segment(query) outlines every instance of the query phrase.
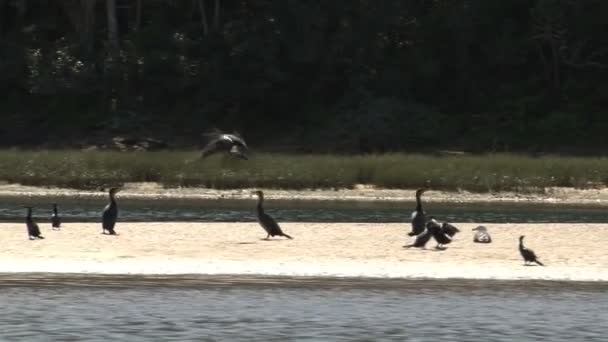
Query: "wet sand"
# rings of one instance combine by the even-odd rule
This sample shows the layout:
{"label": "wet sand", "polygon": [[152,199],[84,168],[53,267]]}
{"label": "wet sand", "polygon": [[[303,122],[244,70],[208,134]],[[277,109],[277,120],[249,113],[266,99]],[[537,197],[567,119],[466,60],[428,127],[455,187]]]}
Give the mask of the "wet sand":
{"label": "wet sand", "polygon": [[[488,245],[472,243],[472,230],[478,224],[466,223],[456,224],[462,231],[445,251],[434,251],[434,240],[430,241],[426,249],[406,249],[402,247],[408,240],[409,224],[347,223],[281,223],[284,231],[293,236],[294,240],[279,238],[264,242],[265,233],[257,223],[187,223],[179,222],[117,223],[118,236],[101,235],[100,223],[66,223],[61,231],[52,231],[47,223],[39,223],[46,240],[27,240],[25,223],[0,223],[0,273],[31,272],[151,275],[190,274],[205,275],[254,275],[279,276],[402,278],[458,278],[463,279],[608,281],[608,254],[604,250],[603,238],[608,232],[608,224],[486,224],[495,241]],[[517,237],[526,234],[526,245],[535,251],[546,267],[524,265],[517,248]]]}

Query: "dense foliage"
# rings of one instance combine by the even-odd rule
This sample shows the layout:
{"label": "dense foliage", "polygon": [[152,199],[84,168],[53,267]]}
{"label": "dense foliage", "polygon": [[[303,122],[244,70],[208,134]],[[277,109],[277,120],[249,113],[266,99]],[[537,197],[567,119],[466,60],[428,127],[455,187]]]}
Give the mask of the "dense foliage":
{"label": "dense foliage", "polygon": [[214,127],[240,130],[251,142],[268,150],[338,152],[422,151],[440,148],[494,151],[596,151],[608,145],[604,134],[608,129],[608,1],[600,0],[265,0],[0,0],[0,145],[68,145],[125,134],[159,137],[174,146],[188,146],[198,141],[201,131]]}

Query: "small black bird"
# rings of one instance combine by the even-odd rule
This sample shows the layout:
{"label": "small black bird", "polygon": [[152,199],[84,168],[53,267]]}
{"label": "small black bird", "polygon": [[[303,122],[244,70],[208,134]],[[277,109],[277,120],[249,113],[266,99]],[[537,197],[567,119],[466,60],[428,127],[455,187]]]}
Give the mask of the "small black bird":
{"label": "small black bird", "polygon": [[57,204],[55,203],[53,203],[53,212],[51,217],[52,227],[53,230],[60,230],[61,223],[61,219],[59,215],[58,214]]}
{"label": "small black bird", "polygon": [[212,132],[203,134],[210,139],[201,152],[201,159],[217,152],[226,152],[239,158],[247,160],[248,146],[242,137],[238,133],[229,134],[223,133],[220,131],[214,131]]}
{"label": "small black bird", "polygon": [[271,237],[278,236],[283,236],[289,239],[292,239],[292,237],[284,233],[276,221],[272,217],[265,213],[262,205],[264,198],[263,192],[258,190],[252,193],[258,195],[257,214],[258,222],[268,234],[265,240],[267,240]]}
{"label": "small black bird", "polygon": [[115,196],[116,193],[121,190],[118,188],[111,188],[109,191],[109,196],[110,202],[104,209],[102,215],[102,234],[106,234],[106,230],[109,235],[117,235],[114,229],[117,220],[118,214],[118,208]]}
{"label": "small black bird", "polygon": [[415,211],[411,214],[411,222],[412,230],[407,234],[410,236],[416,236],[421,234],[425,229],[426,222],[426,218],[425,213],[422,207],[421,196],[427,190],[422,188],[416,191],[416,203],[417,203]]}
{"label": "small black bird", "polygon": [[519,237],[519,250],[521,255],[524,259],[525,263],[525,265],[529,265],[531,262],[535,262],[537,264],[541,266],[546,266],[538,260],[536,255],[533,250],[526,248],[523,244],[523,239],[526,237],[522,235],[522,236]]}
{"label": "small black bird", "polygon": [[473,242],[478,243],[491,243],[492,241],[491,237],[487,230],[488,229],[484,226],[479,226],[471,230],[476,232],[474,236]]}
{"label": "small black bird", "polygon": [[27,210],[27,215],[25,221],[27,228],[28,232],[28,236],[30,240],[39,239],[44,239],[44,238],[41,234],[39,227],[32,217],[32,207],[25,207]]}

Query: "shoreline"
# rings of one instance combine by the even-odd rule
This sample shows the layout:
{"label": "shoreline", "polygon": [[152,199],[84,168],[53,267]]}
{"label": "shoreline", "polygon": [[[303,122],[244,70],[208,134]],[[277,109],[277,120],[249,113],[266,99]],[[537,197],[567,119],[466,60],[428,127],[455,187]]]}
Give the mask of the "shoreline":
{"label": "shoreline", "polygon": [[[540,204],[574,206],[608,207],[608,188],[595,189],[549,188],[540,193],[522,193],[508,192],[486,193],[474,193],[466,191],[453,192],[430,190],[425,193],[424,201],[430,203],[500,203],[523,204]],[[414,196],[415,189],[381,189],[362,185],[352,189],[284,190],[270,189],[263,189],[268,200],[320,201],[347,201],[411,203],[415,201]],[[203,188],[163,188],[159,183],[126,183],[119,195],[122,199],[137,200],[249,200],[256,198],[250,193],[255,189],[244,189],[222,190]],[[31,198],[57,198],[68,197],[74,199],[95,199],[107,197],[107,193],[101,189],[97,191],[27,186],[16,184],[0,184],[0,198],[26,197]]]}
{"label": "shoreline", "polygon": [[[179,288],[218,287],[222,288],[235,286],[250,287],[328,288],[369,289],[419,289],[421,285],[428,289],[444,289],[447,285],[452,290],[459,290],[468,291],[490,287],[505,290],[521,291],[522,280],[473,279],[461,278],[385,278],[363,277],[330,277],[308,276],[274,276],[231,274],[218,274],[214,275],[200,274],[110,274],[88,273],[0,273],[0,287],[38,287],[75,286],[96,288],[169,287]],[[605,291],[608,287],[608,282],[598,281],[529,280],[525,280],[526,290],[570,289],[592,289]]]}
{"label": "shoreline", "polygon": [[[436,251],[432,240],[426,249],[406,249],[401,246],[409,241],[405,235],[409,227],[402,223],[315,223],[285,222],[280,225],[295,240],[277,239],[269,241],[260,240],[266,235],[256,222],[220,223],[149,222],[133,223],[119,222],[117,226],[118,237],[101,235],[99,223],[66,223],[61,231],[51,231],[47,224],[40,224],[45,240],[28,241],[23,223],[0,223],[0,239],[5,243],[0,253],[0,273],[19,274],[33,273],[127,275],[154,275],[177,276],[187,274],[214,276],[240,276],[405,279],[468,279],[483,280],[608,282],[608,256],[603,249],[603,242],[595,237],[608,234],[608,224],[487,224],[494,241],[490,245],[473,244],[471,231],[478,223],[454,223],[461,231],[446,251]],[[533,249],[546,266],[525,267],[517,249],[518,235],[526,235],[526,246]]]}

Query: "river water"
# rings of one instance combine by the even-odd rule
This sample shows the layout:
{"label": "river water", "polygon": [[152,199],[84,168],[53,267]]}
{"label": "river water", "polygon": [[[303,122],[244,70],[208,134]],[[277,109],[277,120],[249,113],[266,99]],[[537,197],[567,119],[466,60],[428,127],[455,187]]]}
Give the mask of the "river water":
{"label": "river water", "polygon": [[88,282],[81,279],[75,282],[56,282],[51,286],[29,283],[0,282],[0,340],[13,341],[232,341],[536,341],[607,341],[606,324],[608,320],[608,286],[603,284],[535,282],[392,280],[388,285],[376,280],[361,279],[332,282],[309,280],[300,283],[292,278],[283,284],[281,280],[258,281],[254,284],[230,280],[213,284],[204,282],[157,281],[130,279],[117,284],[96,280]]}
{"label": "river water", "polygon": [[[608,211],[604,207],[584,205],[558,206],[547,204],[514,203],[429,203],[424,206],[427,214],[432,215],[443,221],[454,222],[517,223],[608,223]],[[120,221],[171,221],[194,222],[251,222],[256,220],[255,211],[256,202],[252,200],[242,200],[224,199],[220,200],[180,199],[137,200],[128,199],[119,201]],[[265,205],[266,211],[281,222],[409,222],[411,213],[415,207],[414,203],[339,201],[320,201],[266,200]],[[40,223],[50,220],[51,203],[56,201],[59,205],[60,214],[65,222],[96,222],[100,220],[101,212],[106,203],[106,199],[83,199],[75,200],[45,199],[43,203],[39,198],[0,198],[0,222],[22,222],[25,215],[24,205],[34,206],[34,216]]]}

